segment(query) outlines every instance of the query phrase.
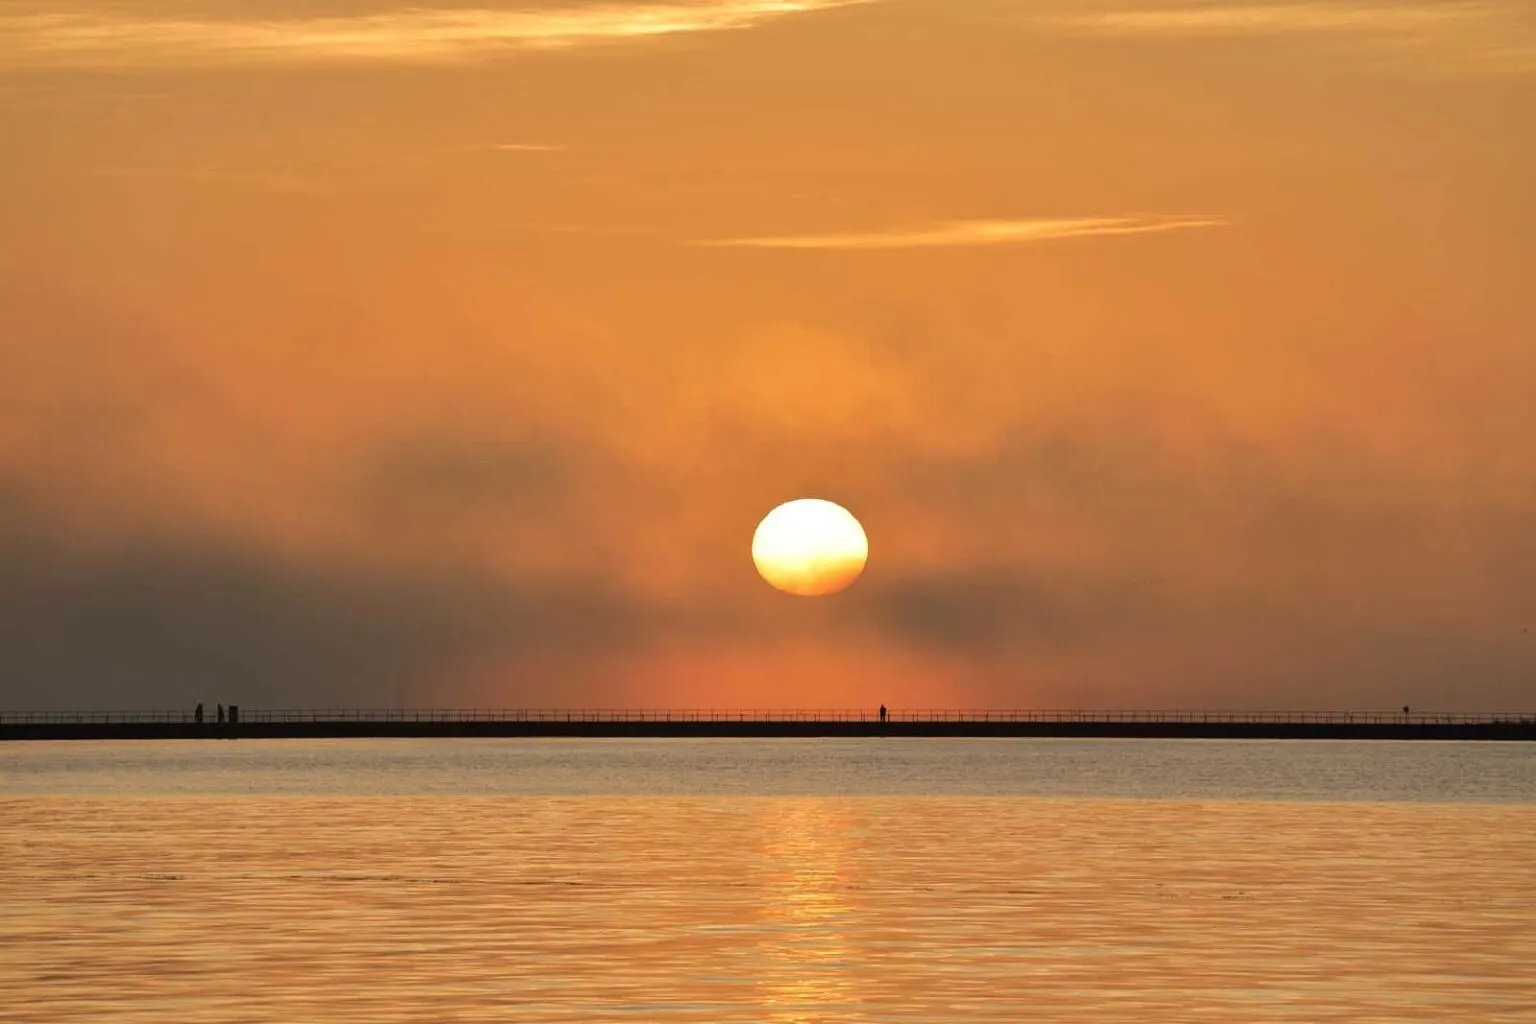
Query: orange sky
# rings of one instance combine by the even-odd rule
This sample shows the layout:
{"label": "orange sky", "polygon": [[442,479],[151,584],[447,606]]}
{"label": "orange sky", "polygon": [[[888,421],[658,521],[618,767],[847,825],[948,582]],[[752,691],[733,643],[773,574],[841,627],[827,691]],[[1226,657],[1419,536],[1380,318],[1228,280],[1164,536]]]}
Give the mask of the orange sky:
{"label": "orange sky", "polygon": [[[1536,189],[1536,18],[1527,2],[1128,3],[1111,0],[738,0],[620,4],[341,0],[0,0],[0,707],[187,705],[812,706],[1515,708],[1536,706]],[[845,503],[870,533],[869,571],[843,595],[807,601],[773,593],[755,575],[747,551],[759,516],[802,493]]]}

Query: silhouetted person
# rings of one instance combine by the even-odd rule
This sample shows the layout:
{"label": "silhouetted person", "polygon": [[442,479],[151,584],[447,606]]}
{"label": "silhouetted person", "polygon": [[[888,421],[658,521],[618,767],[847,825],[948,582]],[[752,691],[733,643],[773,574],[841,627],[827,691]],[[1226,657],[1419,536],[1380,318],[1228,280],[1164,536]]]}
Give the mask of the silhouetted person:
{"label": "silhouetted person", "polygon": [[222,725],[225,721],[225,712],[224,707],[221,703],[217,705],[217,723]]}
{"label": "silhouetted person", "polygon": [[879,719],[881,723],[885,723],[887,721],[888,713],[886,706],[882,703],[879,708]]}
{"label": "silhouetted person", "polygon": [[1402,707],[1402,712],[1406,722],[1408,718],[1410,713],[1410,708],[1407,704]]}
{"label": "silhouetted person", "polygon": [[204,706],[200,701],[194,709],[194,720],[196,724],[202,724],[204,720]]}

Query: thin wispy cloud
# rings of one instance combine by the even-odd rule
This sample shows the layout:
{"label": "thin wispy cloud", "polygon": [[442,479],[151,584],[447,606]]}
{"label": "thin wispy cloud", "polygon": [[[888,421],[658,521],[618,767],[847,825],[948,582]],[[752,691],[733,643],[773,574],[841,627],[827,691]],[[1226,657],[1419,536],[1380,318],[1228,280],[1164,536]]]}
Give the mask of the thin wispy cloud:
{"label": "thin wispy cloud", "polygon": [[1039,23],[1066,34],[1103,37],[1208,38],[1307,36],[1338,39],[1366,48],[1371,54],[1412,61],[1417,68],[1500,75],[1536,72],[1536,35],[1527,4],[1500,0],[1438,0],[1432,3],[1386,3],[1343,0],[1298,0],[1290,3],[1188,3],[1100,10],[1046,18]]}
{"label": "thin wispy cloud", "polygon": [[1102,216],[1098,217],[961,220],[920,227],[841,233],[764,236],[702,240],[692,244],[705,246],[774,249],[832,250],[873,250],[1018,244],[1084,237],[1133,235],[1225,226],[1228,220],[1209,216]]}
{"label": "thin wispy cloud", "polygon": [[724,0],[718,3],[666,2],[558,6],[547,9],[431,8],[408,7],[356,15],[300,18],[204,18],[125,12],[121,6],[62,11],[51,2],[11,4],[0,10],[0,63],[15,66],[116,67],[206,66],[215,64],[436,63],[474,60],[522,50],[548,50],[690,33],[746,29],[781,17],[862,2],[867,0]]}
{"label": "thin wispy cloud", "polygon": [[570,148],[566,145],[562,144],[531,142],[497,142],[494,143],[473,144],[463,147],[466,151],[475,152],[541,153],[565,152]]}
{"label": "thin wispy cloud", "polygon": [[1230,4],[1152,7],[1069,15],[1053,19],[1054,24],[1088,33],[1119,35],[1232,35],[1345,31],[1375,33],[1425,30],[1488,16],[1490,4],[1461,4],[1452,0],[1431,5],[1342,3]]}
{"label": "thin wispy cloud", "polygon": [[107,166],[94,169],[91,173],[100,178],[154,181],[169,181],[193,184],[245,188],[260,191],[297,194],[318,194],[324,190],[310,177],[292,173],[234,171],[200,168],[144,168]]}

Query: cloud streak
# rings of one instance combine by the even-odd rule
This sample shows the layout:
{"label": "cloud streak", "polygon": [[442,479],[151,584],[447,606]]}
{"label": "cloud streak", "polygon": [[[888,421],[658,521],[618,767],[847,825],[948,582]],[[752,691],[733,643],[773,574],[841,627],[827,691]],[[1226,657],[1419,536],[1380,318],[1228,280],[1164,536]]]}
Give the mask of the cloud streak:
{"label": "cloud streak", "polygon": [[499,142],[497,143],[473,144],[463,148],[468,151],[477,152],[545,153],[565,152],[570,148],[566,145],[562,144],[528,142]]}
{"label": "cloud streak", "polygon": [[1488,75],[1516,75],[1536,72],[1536,48],[1525,7],[1500,0],[1441,0],[1435,3],[1388,4],[1325,1],[1276,4],[1184,4],[1099,11],[1046,18],[1044,23],[1054,30],[1071,35],[1123,38],[1163,38],[1167,39],[1304,36],[1341,39],[1397,57],[1410,59],[1418,67]]}
{"label": "cloud streak", "polygon": [[1224,218],[1205,216],[1103,216],[1095,217],[960,220],[913,228],[884,229],[862,232],[765,236],[703,240],[693,244],[714,247],[820,250],[876,250],[1017,244],[1084,237],[1135,235],[1224,226],[1228,223]]}
{"label": "cloud streak", "polygon": [[1493,4],[1461,4],[1454,2],[1431,5],[1337,4],[1333,3],[1243,4],[1183,6],[1106,11],[1055,18],[1052,23],[1087,33],[1111,35],[1233,35],[1344,31],[1368,33],[1422,31],[1487,17]]}
{"label": "cloud streak", "polygon": [[470,61],[517,51],[561,49],[689,33],[746,29],[785,16],[847,5],[865,0],[728,0],[714,4],[671,2],[561,6],[553,9],[407,8],[351,16],[228,19],[156,16],[103,9],[60,12],[57,4],[28,4],[0,12],[0,62],[11,66],[122,67],[204,66],[226,64],[435,63]]}
{"label": "cloud streak", "polygon": [[324,190],[309,177],[294,173],[229,171],[200,168],[141,168],[108,166],[95,169],[93,173],[98,177],[114,179],[179,182],[183,183],[244,188],[267,192],[316,195]]}

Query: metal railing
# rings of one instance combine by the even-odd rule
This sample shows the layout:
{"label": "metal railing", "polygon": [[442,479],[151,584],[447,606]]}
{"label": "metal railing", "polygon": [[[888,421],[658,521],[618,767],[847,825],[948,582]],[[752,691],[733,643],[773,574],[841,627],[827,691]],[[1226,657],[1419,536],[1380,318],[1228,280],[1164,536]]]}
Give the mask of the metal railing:
{"label": "metal railing", "polygon": [[[880,720],[876,709],[274,709],[240,708],[240,723],[514,723],[873,722]],[[1536,711],[1457,713],[1368,710],[1349,711],[1139,710],[891,709],[888,721],[900,723],[1093,723],[1249,724],[1260,725],[1305,724],[1333,725],[1374,724],[1453,725],[1536,724]],[[194,724],[192,709],[165,710],[0,711],[0,725],[144,724]],[[205,708],[204,724],[215,724],[215,711]]]}

